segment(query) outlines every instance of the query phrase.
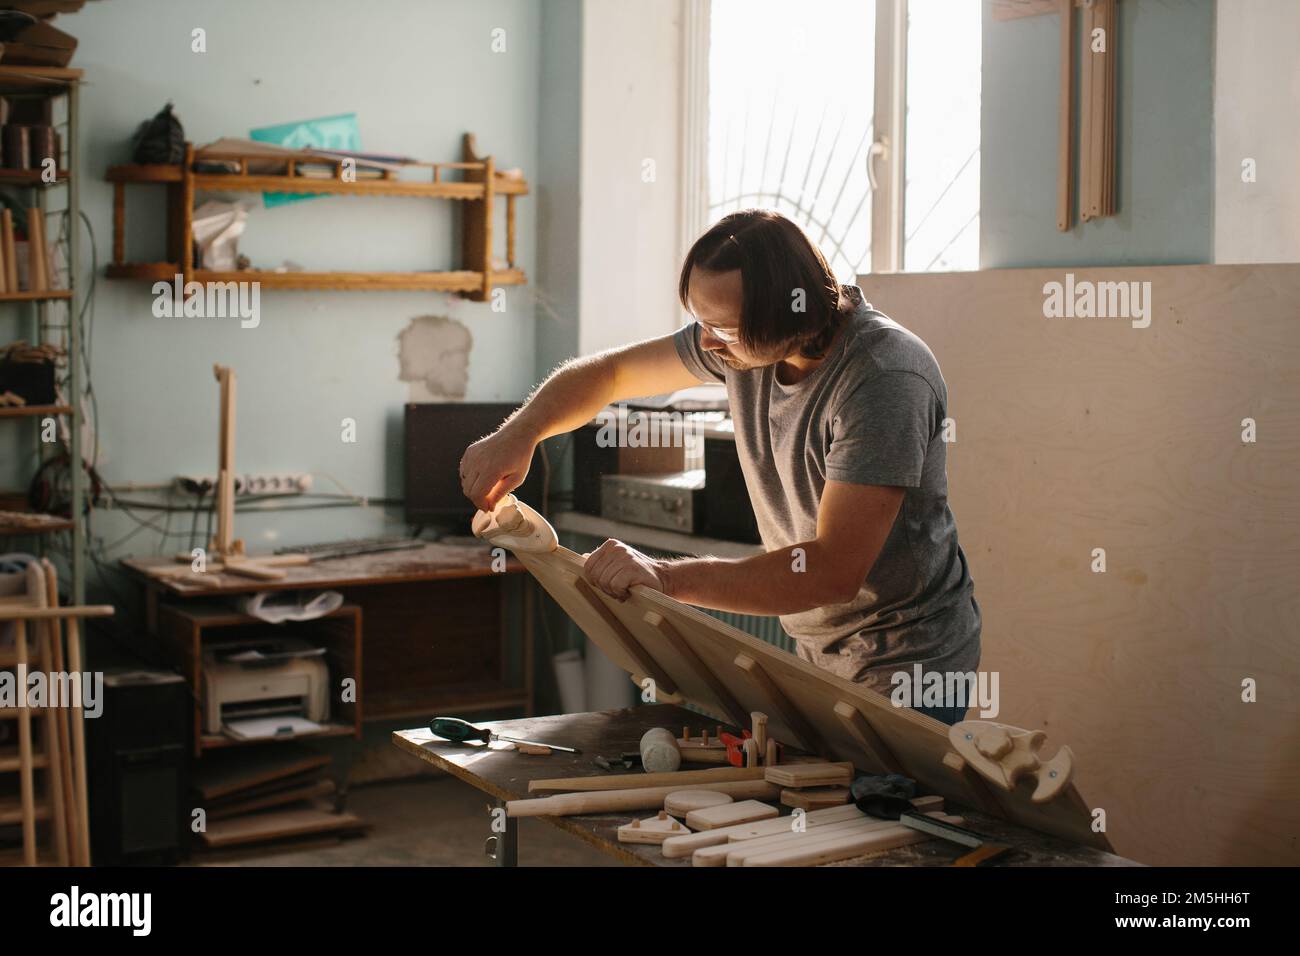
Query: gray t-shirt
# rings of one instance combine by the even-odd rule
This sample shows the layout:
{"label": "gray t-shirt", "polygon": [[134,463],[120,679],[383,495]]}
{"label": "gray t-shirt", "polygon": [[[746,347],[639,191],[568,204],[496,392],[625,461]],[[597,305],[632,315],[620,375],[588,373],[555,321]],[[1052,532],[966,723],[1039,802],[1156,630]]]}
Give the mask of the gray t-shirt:
{"label": "gray t-shirt", "polygon": [[905,487],[904,499],[883,550],[852,601],[780,617],[783,627],[796,641],[800,657],[841,676],[889,694],[892,673],[921,664],[924,671],[975,671],[980,658],[980,614],[947,499],[946,447],[942,434],[947,404],[946,387],[935,358],[922,340],[870,306],[857,286],[843,286],[852,306],[848,322],[824,360],[799,382],[787,386],[777,381],[775,365],[737,372],[700,347],[698,326],[693,322],[674,333],[675,346],[686,367],[703,381],[726,383],[739,457],[765,549],[779,550],[816,538],[817,513],[825,481]]}

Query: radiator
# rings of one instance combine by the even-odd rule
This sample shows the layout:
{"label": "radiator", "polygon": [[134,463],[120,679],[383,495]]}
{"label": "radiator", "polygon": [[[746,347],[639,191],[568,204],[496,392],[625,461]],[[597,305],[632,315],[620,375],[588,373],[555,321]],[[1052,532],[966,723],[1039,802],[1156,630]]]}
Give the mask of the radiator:
{"label": "radiator", "polygon": [[[795,644],[792,638],[784,632],[778,617],[740,614],[701,608],[706,613],[743,632],[751,635],[790,653],[795,653]],[[564,538],[578,539],[571,542],[581,551],[595,547],[600,541],[585,534],[564,533]],[[566,620],[570,646],[581,646],[582,634],[573,622]],[[678,557],[682,555],[638,546],[644,553],[656,557]],[[682,706],[698,713],[703,713],[702,709],[686,701]]]}
{"label": "radiator", "polygon": [[784,631],[777,617],[747,615],[703,609],[708,614],[744,632],[767,642],[790,653],[795,653],[795,642]]}

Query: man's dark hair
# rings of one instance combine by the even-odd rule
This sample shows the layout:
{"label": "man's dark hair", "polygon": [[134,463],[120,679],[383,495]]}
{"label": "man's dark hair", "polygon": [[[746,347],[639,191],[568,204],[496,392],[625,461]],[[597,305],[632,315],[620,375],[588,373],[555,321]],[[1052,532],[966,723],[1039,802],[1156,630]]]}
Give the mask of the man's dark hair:
{"label": "man's dark hair", "polygon": [[[740,269],[743,293],[739,338],[746,350],[760,354],[795,352],[812,359],[824,355],[841,323],[846,302],[840,286],[822,254],[797,224],[774,210],[745,209],[726,215],[694,242],[685,259],[679,281],[679,300],[687,310],[690,277],[694,267],[711,273]],[[802,290],[804,311],[795,311],[795,290]]]}

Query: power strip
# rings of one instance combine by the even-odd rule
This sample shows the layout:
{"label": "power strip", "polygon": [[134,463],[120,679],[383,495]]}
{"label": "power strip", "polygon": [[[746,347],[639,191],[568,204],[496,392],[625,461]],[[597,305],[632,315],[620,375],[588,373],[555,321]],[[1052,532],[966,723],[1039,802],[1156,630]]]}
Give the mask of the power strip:
{"label": "power strip", "polygon": [[[300,494],[308,492],[312,485],[312,476],[307,473],[251,473],[234,476],[234,489],[236,496],[289,494]],[[196,496],[206,496],[215,494],[216,478],[210,475],[178,475],[174,480],[174,486],[181,493]]]}

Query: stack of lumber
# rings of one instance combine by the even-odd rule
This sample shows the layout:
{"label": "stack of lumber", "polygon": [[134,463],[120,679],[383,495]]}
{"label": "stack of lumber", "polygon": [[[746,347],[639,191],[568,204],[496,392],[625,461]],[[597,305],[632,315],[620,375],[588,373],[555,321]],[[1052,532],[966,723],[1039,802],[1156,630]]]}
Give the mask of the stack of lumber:
{"label": "stack of lumber", "polygon": [[220,751],[204,756],[195,773],[195,807],[205,810],[205,827],[197,834],[203,845],[212,849],[234,847],[312,835],[352,835],[365,829],[365,823],[353,814],[336,811],[333,804],[336,787],[328,775],[331,758],[297,744],[284,744]]}
{"label": "stack of lumber", "polygon": [[[894,821],[874,818],[847,801],[854,770],[851,764],[814,761],[762,766],[566,778],[530,781],[529,790],[552,795],[507,802],[507,814],[512,817],[577,815],[652,810],[658,815],[644,819],[634,814],[618,830],[619,842],[658,845],[666,859],[690,857],[694,866],[802,866],[838,862],[935,838]],[[914,809],[953,824],[963,823],[962,817],[945,815],[943,797],[927,796],[912,800]],[[777,801],[794,811],[783,816]]]}

